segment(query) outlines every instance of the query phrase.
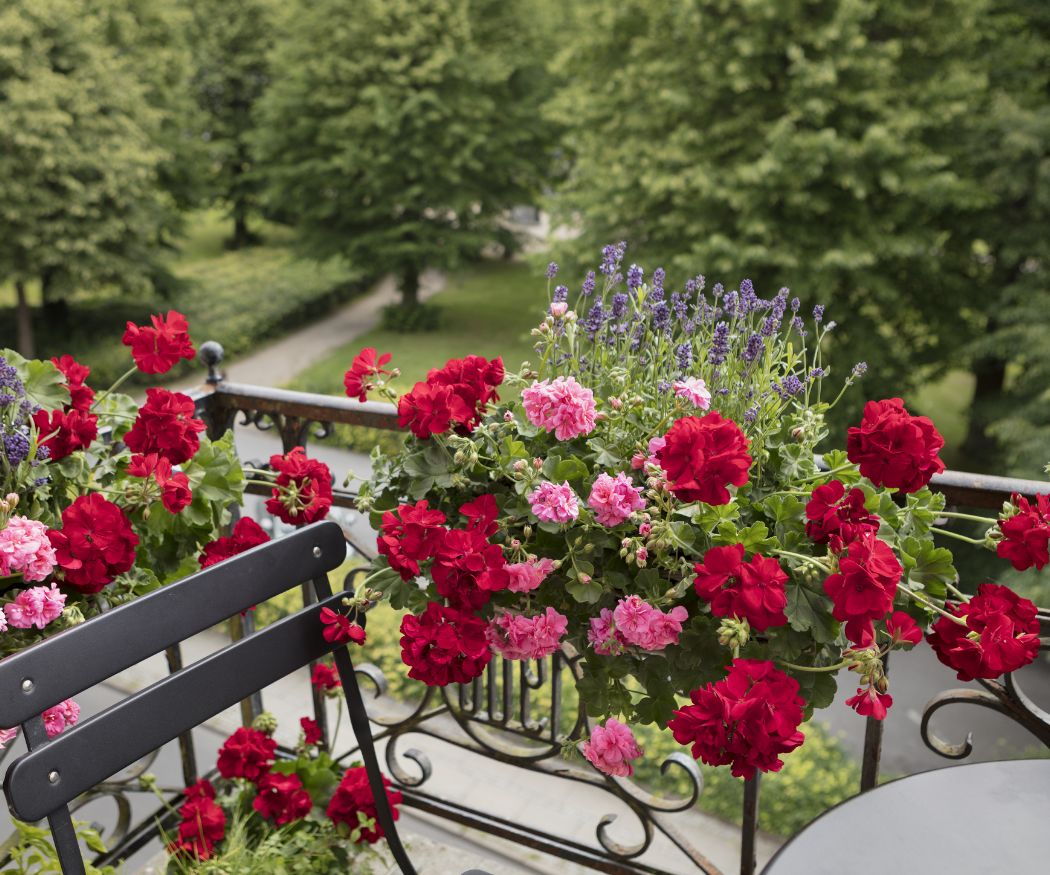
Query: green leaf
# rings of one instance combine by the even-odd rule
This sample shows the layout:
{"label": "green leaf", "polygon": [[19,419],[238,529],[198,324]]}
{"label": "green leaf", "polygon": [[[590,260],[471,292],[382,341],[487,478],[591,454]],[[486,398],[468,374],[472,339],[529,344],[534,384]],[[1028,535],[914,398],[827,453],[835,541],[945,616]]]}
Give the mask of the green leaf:
{"label": "green leaf", "polygon": [[815,641],[819,643],[830,643],[838,638],[839,624],[831,615],[832,601],[824,595],[816,593],[804,585],[792,580],[785,586],[788,600],[785,612],[791,627],[798,631],[811,632]]}
{"label": "green leaf", "polygon": [[46,410],[60,409],[70,398],[68,390],[64,387],[65,377],[52,362],[44,360],[27,360],[13,350],[3,349],[0,354],[10,364],[15,367],[24,386],[27,398]]}

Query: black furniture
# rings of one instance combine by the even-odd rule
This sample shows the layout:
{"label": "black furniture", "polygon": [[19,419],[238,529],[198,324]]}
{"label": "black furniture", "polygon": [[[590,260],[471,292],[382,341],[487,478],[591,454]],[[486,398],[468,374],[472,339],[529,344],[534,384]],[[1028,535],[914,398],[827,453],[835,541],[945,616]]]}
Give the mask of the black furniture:
{"label": "black furniture", "polygon": [[[394,857],[405,875],[416,874],[398,835],[388,803],[366,713],[348,650],[324,640],[319,615],[322,606],[337,608],[344,593],[333,594],[326,574],[343,563],[347,551],[341,529],[334,522],[320,522],[248,551],[110,611],[0,662],[0,726],[22,726],[29,751],[9,766],[3,787],[13,816],[27,822],[48,819],[64,874],[83,875],[85,870],[68,807],[73,799],[134,761],[282,677],[331,652],[344,686],[350,719],[375,798],[380,822]],[[49,740],[40,715],[43,711],[174,644],[308,580],[312,582],[319,602],[252,634],[134,694],[101,713]]]}
{"label": "black furniture", "polygon": [[896,872],[962,875],[996,875],[1000,873],[1045,871],[1050,854],[1050,760],[1016,760],[963,765],[930,771],[891,782],[846,801],[824,813],[783,846],[764,869],[762,875],[884,875]]}

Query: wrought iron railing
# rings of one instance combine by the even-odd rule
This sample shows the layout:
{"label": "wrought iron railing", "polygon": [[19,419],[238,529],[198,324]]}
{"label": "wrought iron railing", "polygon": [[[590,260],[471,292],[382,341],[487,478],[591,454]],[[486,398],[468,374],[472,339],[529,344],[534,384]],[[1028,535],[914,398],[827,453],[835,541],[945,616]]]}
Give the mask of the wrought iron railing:
{"label": "wrought iron railing", "polygon": [[[570,646],[546,660],[529,663],[493,659],[485,676],[468,685],[439,689],[420,686],[418,697],[408,704],[385,697],[386,681],[377,667],[363,664],[357,669],[375,688],[371,717],[377,741],[384,741],[387,769],[404,794],[405,805],[607,873],[658,873],[663,871],[642,859],[659,833],[672,843],[692,870],[715,875],[726,873],[691,842],[687,824],[675,816],[694,808],[704,785],[696,762],[684,751],[670,755],[660,768],[664,774],[674,771],[689,789],[681,795],[658,795],[629,780],[608,777],[563,760],[562,747],[587,735],[592,724],[576,698],[573,681],[579,674],[579,655]],[[542,830],[471,806],[469,799],[447,799],[427,789],[435,767],[421,751],[401,747],[410,736],[429,736],[511,766],[600,789],[636,816],[642,839],[627,846],[611,836],[612,815],[597,815],[594,840]],[[248,427],[277,434],[284,452],[331,435],[335,426],[396,430],[396,414],[392,405],[225,382],[220,372],[222,349],[210,342],[199,350],[209,372],[206,385],[194,397],[213,438],[232,428]],[[946,758],[963,758],[971,752],[971,740],[949,744],[930,731],[930,716],[951,703],[971,703],[997,711],[1024,727],[1050,748],[1050,715],[1025,694],[1012,675],[997,681],[981,681],[982,689],[949,690],[934,697],[926,707],[920,730],[927,747]],[[998,508],[1014,494],[1030,496],[1050,488],[1045,482],[945,471],[930,484],[945,495],[952,506]],[[745,875],[755,872],[761,786],[758,778],[744,783],[739,871]],[[866,791],[878,784],[884,723],[867,718],[859,790]],[[150,822],[134,826],[122,815],[118,845],[108,857],[124,856],[150,839]],[[199,775],[191,736],[179,741],[183,777],[189,784]],[[375,545],[346,528],[347,543],[357,554],[370,559]],[[325,700],[314,690],[314,715],[328,739]],[[335,483],[334,506],[352,509],[355,495]],[[242,718],[248,723],[263,707],[261,694],[242,704]],[[251,614],[231,621],[232,637],[252,634]],[[110,782],[99,791],[117,797],[134,789],[134,779],[123,784]],[[1041,611],[1042,649],[1050,649],[1050,613]],[[170,671],[181,667],[182,654],[176,646],[167,652]],[[302,589],[305,601],[314,599],[309,584]],[[250,484],[249,491],[265,494],[265,487]]]}

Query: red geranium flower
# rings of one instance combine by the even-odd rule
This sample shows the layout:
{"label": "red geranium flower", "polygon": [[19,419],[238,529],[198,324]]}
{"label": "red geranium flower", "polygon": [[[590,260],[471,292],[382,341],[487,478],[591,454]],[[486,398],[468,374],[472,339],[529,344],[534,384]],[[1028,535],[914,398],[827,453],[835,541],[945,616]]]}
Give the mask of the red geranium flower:
{"label": "red geranium flower", "polygon": [[892,608],[895,592],[904,570],[890,547],[870,532],[866,532],[850,544],[847,553],[839,560],[839,571],[829,576],[824,583],[824,590],[833,600],[833,617],[846,624],[845,630],[848,638],[860,646],[869,646],[874,636],[872,622],[884,617]]}
{"label": "red geranium flower", "polygon": [[497,519],[499,515],[498,507],[494,496],[490,494],[483,494],[473,501],[463,505],[459,509],[460,513],[467,517],[469,521],[468,528],[479,531],[487,538],[494,534],[498,529]]}
{"label": "red geranium flower", "polygon": [[70,409],[65,411],[59,410],[50,411],[38,410],[32,416],[40,438],[40,444],[48,449],[50,459],[56,461],[64,458],[79,450],[87,448],[97,436],[97,416],[77,409]]}
{"label": "red geranium flower", "polygon": [[173,473],[172,465],[168,460],[156,454],[143,455],[139,454],[132,457],[127,470],[133,476],[144,478],[152,476],[161,490],[161,500],[166,509],[173,513],[178,513],[193,501],[188,476],[181,472]]}
{"label": "red geranium flower", "polygon": [[140,542],[127,517],[121,509],[98,493],[90,493],[74,500],[62,513],[62,526],[60,530],[49,530],[47,534],[54,548],[63,586],[85,594],[97,593],[118,575],[131,569],[136,559],[135,548]]}
{"label": "red geranium flower", "polygon": [[922,639],[922,631],[918,624],[913,618],[903,611],[894,611],[886,621],[886,627],[893,645],[897,645],[907,643],[915,645],[920,643]]}
{"label": "red geranium flower", "polygon": [[356,396],[360,402],[366,402],[368,392],[375,387],[368,378],[384,374],[392,373],[382,367],[392,359],[391,353],[385,353],[377,358],[377,352],[375,348],[368,347],[361,350],[355,358],[344,376],[344,385],[347,396],[352,398]]}
{"label": "red geranium flower", "polygon": [[442,434],[450,430],[454,424],[462,425],[472,420],[474,411],[470,404],[470,398],[458,392],[454,387],[431,385],[425,382],[417,382],[409,392],[399,398],[398,405],[398,424],[400,428],[409,428],[418,439],[425,439],[435,434]]}
{"label": "red geranium flower", "polygon": [[497,358],[490,361],[480,356],[467,356],[466,358],[449,360],[443,368],[430,370],[425,382],[416,383],[410,392],[400,398],[398,404],[399,428],[408,427],[417,438],[424,439],[434,434],[441,434],[454,427],[462,433],[470,433],[480,419],[486,405],[498,399],[497,388],[505,377],[502,360]]}
{"label": "red geranium flower", "polygon": [[311,798],[297,774],[280,774],[271,772],[264,775],[259,779],[257,786],[257,794],[251,806],[264,818],[271,819],[278,826],[290,823],[303,818],[309,813],[313,805]]}
{"label": "red geranium flower", "polygon": [[693,588],[701,598],[710,603],[712,614],[717,617],[735,617],[747,620],[752,629],[759,631],[788,623],[784,612],[787,602],[785,587],[788,577],[777,560],[756,555],[746,564],[743,560],[746,548],[741,544],[710,548],[701,562],[695,564],[696,577]]}
{"label": "red geranium flower", "polygon": [[186,801],[179,809],[181,820],[178,830],[178,838],[168,845],[169,852],[193,856],[200,860],[206,860],[210,858],[216,844],[224,839],[226,820],[225,813],[214,801],[215,791],[209,781],[201,780],[185,790]]}
{"label": "red geranium flower", "polygon": [[324,663],[319,663],[314,666],[311,676],[311,682],[314,687],[322,691],[327,692],[340,688],[340,680],[338,672],[334,667]]}
{"label": "red geranium flower", "polygon": [[430,509],[427,500],[421,500],[414,505],[402,504],[394,511],[388,511],[383,514],[380,534],[377,538],[377,547],[379,554],[386,556],[390,566],[400,574],[403,580],[407,581],[421,573],[419,563],[432,558],[440,544],[445,531],[444,525],[446,517],[440,510]]}
{"label": "red geranium flower", "polygon": [[724,419],[716,411],[700,417],[684,417],[676,421],[664,437],[665,444],[655,455],[666,473],[672,492],[680,499],[688,502],[699,501],[712,505],[727,504],[731,499],[726,485],[741,486],[747,482],[752,458],[748,453],[749,441],[737,424],[731,420]]}
{"label": "red geranium flower", "polygon": [[347,643],[364,644],[366,637],[365,629],[355,622],[351,621],[348,617],[329,608],[323,607],[320,612],[320,619],[324,626],[323,635],[326,641],[333,643]]}
{"label": "red geranium flower", "polygon": [[90,367],[78,363],[71,355],[67,354],[60,357],[54,357],[50,360],[63,374],[66,378],[66,387],[70,394],[71,399],[68,408],[88,412],[94,399],[94,391],[84,383],[90,374]]}
{"label": "red geranium flower", "polygon": [[241,517],[232,529],[230,536],[219,538],[205,546],[198,560],[202,569],[206,568],[261,544],[268,542],[270,538],[262,528],[250,517]]}
{"label": "red geranium flower", "polygon": [[849,428],[847,436],[847,457],[859,467],[860,473],[877,486],[898,489],[905,493],[915,492],[927,484],[933,475],[944,470],[944,465],[938,455],[945,442],[929,418],[910,415],[899,397],[878,401],[869,401],[866,405],[860,426]]}
{"label": "red geranium flower", "polygon": [[332,503],[332,475],[327,465],[317,460],[307,457],[303,447],[297,447],[285,455],[273,455],[270,459],[271,468],[277,473],[276,483],[272,491],[272,497],[266,501],[266,510],[288,524],[297,525],[310,523],[326,518]]}
{"label": "red geranium flower", "polygon": [[1016,570],[1025,570],[1031,567],[1041,569],[1050,562],[1050,495],[1035,495],[1035,505],[1022,496],[1015,495],[1012,503],[1019,509],[1016,514],[1000,521],[999,526],[1003,538],[997,545],[997,555],[1010,561]]}
{"label": "red geranium flower", "polygon": [[508,588],[510,580],[502,550],[498,545],[489,544],[484,534],[476,529],[456,530],[445,532],[436,552],[431,572],[437,591],[452,606],[461,610],[474,610],[489,602],[492,593]]}
{"label": "red geranium flower", "polygon": [[668,727],[681,745],[692,744],[692,756],[710,765],[732,765],[732,775],[751,779],[757,770],[778,772],[784,763],[779,757],[803,744],[804,734],[797,729],[803,718],[804,700],[798,695],[799,683],[777,669],[770,661],[734,658],[725,678],[691,693],[692,704],[677,710]]}
{"label": "red geranium flower", "polygon": [[846,495],[844,483],[835,479],[814,489],[805,511],[807,519],[806,530],[809,537],[817,544],[828,543],[832,552],[840,552],[852,541],[865,531],[878,532],[880,518],[866,511],[864,491],[854,487]]}
{"label": "red geranium flower", "polygon": [[950,613],[965,620],[965,626],[943,616],[934,624],[927,638],[940,661],[956,671],[959,680],[968,681],[978,678],[993,679],[1032,663],[1038,654],[1040,625],[1035,604],[1019,596],[1007,587],[992,583],[984,583],[979,586],[977,594],[967,603],[945,606]]}
{"label": "red geranium flower", "polygon": [[400,642],[403,662],[410,668],[408,676],[432,686],[445,686],[451,683],[467,683],[483,673],[492,656],[486,636],[486,623],[471,614],[430,601],[421,616],[407,615],[402,620]]}
{"label": "red geranium flower", "polygon": [[883,720],[893,703],[892,695],[885,693],[880,693],[874,686],[870,686],[866,689],[858,688],[855,696],[846,699],[845,704],[853,709],[861,716],[870,716],[877,720]]}
{"label": "red geranium flower", "polygon": [[321,741],[322,735],[319,725],[316,721],[308,717],[302,717],[300,720],[300,725],[304,735],[305,744],[309,746],[317,745]]}
{"label": "red geranium flower", "polygon": [[198,433],[205,430],[205,422],[192,416],[195,409],[193,400],[187,395],[158,388],[151,388],[146,391],[147,401],[140,409],[132,428],[123,438],[124,442],[133,453],[148,454],[155,453],[165,458],[173,465],[184,463],[194,456],[200,445]]}
{"label": "red geranium flower", "polygon": [[274,761],[277,743],[273,738],[254,728],[239,727],[224,743],[219,752],[216,768],[225,779],[244,778],[255,783],[268,772]]}
{"label": "red geranium flower", "polygon": [[196,353],[188,334],[188,324],[185,316],[171,309],[166,316],[151,315],[152,326],[138,326],[129,321],[121,342],[130,348],[137,367],[142,373],[155,374],[165,373],[181,360],[194,358]]}
{"label": "red geranium flower", "polygon": [[[360,826],[359,812],[372,822],[369,826],[362,827],[359,840],[373,844],[384,836],[383,830],[377,819],[375,799],[368,781],[367,772],[363,766],[356,766],[346,771],[326,810],[327,815],[334,824],[344,824],[352,831]],[[381,777],[394,820],[398,820],[399,814],[397,806],[402,802],[403,796],[399,791],[389,789],[389,782],[386,776]]]}

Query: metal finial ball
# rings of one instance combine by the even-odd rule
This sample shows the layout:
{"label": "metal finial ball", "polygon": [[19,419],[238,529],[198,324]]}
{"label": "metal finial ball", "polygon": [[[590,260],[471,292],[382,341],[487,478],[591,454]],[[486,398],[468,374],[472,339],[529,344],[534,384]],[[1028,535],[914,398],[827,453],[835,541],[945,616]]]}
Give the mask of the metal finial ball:
{"label": "metal finial ball", "polygon": [[199,354],[202,362],[210,367],[221,363],[224,359],[224,350],[221,344],[216,341],[207,341],[199,347]]}
{"label": "metal finial ball", "polygon": [[199,351],[200,360],[208,367],[208,374],[207,381],[210,383],[216,383],[221,382],[223,376],[218,369],[224,359],[224,350],[221,344],[215,341],[207,341],[200,346]]}

